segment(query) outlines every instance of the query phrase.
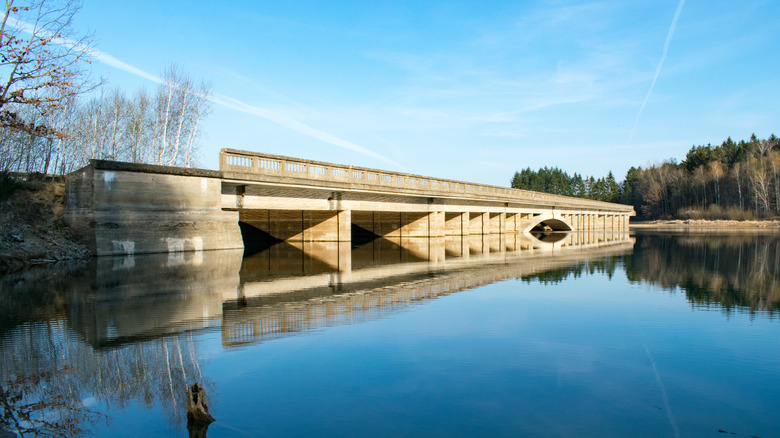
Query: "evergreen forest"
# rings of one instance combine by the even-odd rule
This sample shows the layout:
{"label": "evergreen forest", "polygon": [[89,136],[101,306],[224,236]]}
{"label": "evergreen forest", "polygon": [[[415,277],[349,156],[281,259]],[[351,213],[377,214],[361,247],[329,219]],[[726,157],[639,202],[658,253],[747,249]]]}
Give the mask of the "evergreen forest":
{"label": "evergreen forest", "polygon": [[680,163],[672,159],[644,168],[631,166],[622,182],[617,183],[612,173],[597,179],[592,176],[570,175],[561,169],[544,167],[535,172],[529,168],[514,173],[510,187],[633,205],[640,219],[735,219],[740,220],[780,216],[780,140],[773,134],[765,139],[759,139],[754,135],[749,139],[736,142],[730,138],[717,145],[693,145]]}

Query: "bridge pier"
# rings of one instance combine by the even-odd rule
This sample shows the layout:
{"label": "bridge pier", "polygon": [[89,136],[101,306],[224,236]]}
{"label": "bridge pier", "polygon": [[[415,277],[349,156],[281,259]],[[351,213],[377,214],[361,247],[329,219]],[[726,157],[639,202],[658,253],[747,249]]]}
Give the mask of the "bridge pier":
{"label": "bridge pier", "polygon": [[517,223],[518,213],[506,213],[505,224],[505,230],[507,234],[518,232]]}
{"label": "bridge pier", "polygon": [[505,224],[506,214],[502,212],[500,213],[489,213],[489,234],[505,234]]}
{"label": "bridge pier", "polygon": [[445,212],[445,236],[468,236],[470,233],[470,220],[469,212]]}

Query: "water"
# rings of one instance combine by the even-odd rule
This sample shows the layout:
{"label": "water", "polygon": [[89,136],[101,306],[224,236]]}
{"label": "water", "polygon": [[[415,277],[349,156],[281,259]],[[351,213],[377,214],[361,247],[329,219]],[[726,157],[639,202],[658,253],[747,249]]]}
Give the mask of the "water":
{"label": "water", "polygon": [[390,241],[378,240],[356,248],[337,244],[277,245],[242,258],[241,251],[99,259],[85,264],[42,268],[3,278],[0,284],[0,390],[5,430],[64,436],[187,436],[186,386],[196,381],[205,387],[214,421],[206,430],[208,436],[621,436],[780,436],[780,426],[774,416],[780,409],[780,234],[711,235],[606,233],[544,236],[540,242],[520,237]]}

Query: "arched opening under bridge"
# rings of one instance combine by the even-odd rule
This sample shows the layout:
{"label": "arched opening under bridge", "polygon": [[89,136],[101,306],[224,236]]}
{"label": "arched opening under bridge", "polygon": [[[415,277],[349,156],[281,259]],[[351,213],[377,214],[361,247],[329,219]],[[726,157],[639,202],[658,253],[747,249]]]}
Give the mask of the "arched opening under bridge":
{"label": "arched opening under bridge", "polygon": [[525,232],[538,231],[571,231],[575,228],[565,220],[559,216],[556,217],[555,213],[548,213],[546,214],[542,214],[532,217],[530,221],[526,223],[522,230]]}

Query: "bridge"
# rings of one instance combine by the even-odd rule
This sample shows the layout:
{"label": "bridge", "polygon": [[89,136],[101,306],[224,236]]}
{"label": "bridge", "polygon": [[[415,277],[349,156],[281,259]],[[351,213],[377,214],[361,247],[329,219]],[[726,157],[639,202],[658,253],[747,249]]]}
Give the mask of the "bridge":
{"label": "bridge", "polygon": [[66,182],[66,221],[86,238],[94,254],[105,255],[243,248],[245,244],[266,240],[292,242],[352,242],[359,239],[460,238],[479,236],[526,234],[533,230],[556,230],[582,233],[601,232],[626,232],[634,211],[631,206],[494,186],[230,149],[220,151],[220,171],[135,164],[97,160],[70,175]]}

